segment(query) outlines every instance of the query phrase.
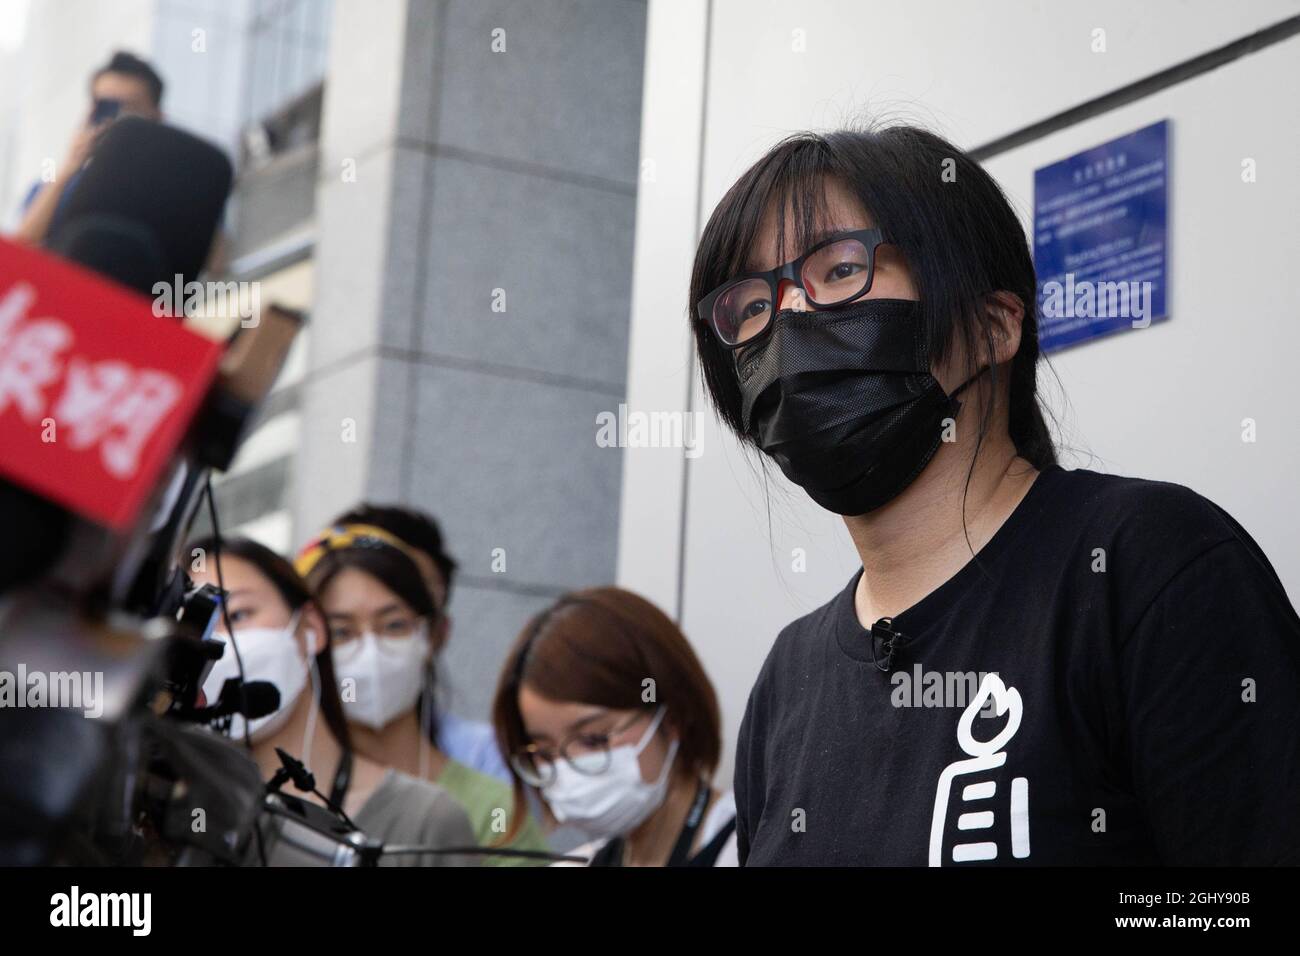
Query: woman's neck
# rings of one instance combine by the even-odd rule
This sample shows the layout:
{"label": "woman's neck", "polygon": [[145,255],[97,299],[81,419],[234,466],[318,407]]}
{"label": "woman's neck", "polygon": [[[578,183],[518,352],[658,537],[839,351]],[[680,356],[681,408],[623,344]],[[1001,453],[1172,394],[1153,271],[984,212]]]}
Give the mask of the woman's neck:
{"label": "woman's neck", "polygon": [[354,749],[377,763],[394,768],[413,777],[436,781],[447,765],[448,758],[432,744],[422,731],[416,710],[412,710],[394,720],[378,731],[353,723],[348,726]]}
{"label": "woman's neck", "polygon": [[[666,865],[698,793],[699,780],[675,776],[664,800],[656,811],[625,837],[624,863],[628,866],[662,866]],[[709,802],[716,795],[710,790]]]}
{"label": "woman's neck", "polygon": [[900,614],[953,576],[984,546],[1024,497],[1039,472],[1018,455],[1009,438],[991,442],[986,439],[971,473],[969,453],[963,454],[961,444],[944,445],[919,478],[888,504],[866,515],[844,519],[864,569],[854,598],[859,620],[868,629],[878,618]]}

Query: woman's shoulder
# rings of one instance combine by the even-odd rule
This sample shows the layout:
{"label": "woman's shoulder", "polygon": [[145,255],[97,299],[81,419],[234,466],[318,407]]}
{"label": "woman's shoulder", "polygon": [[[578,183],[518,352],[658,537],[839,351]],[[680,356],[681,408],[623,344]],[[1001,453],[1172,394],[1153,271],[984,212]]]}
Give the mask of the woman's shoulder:
{"label": "woman's shoulder", "polygon": [[464,812],[459,802],[449,790],[437,783],[419,779],[393,768],[386,768],[379,784],[361,809],[361,815],[385,815],[405,813],[422,813],[434,816],[464,817]]}
{"label": "woman's shoulder", "polygon": [[[464,808],[452,795],[439,785],[418,779],[389,767],[376,789],[353,818],[360,830],[369,837],[391,844],[443,846],[468,846],[476,843],[470,820]],[[433,860],[436,864],[478,863],[476,859],[444,857]],[[410,865],[420,862],[413,858],[394,862]]]}
{"label": "woman's shoulder", "polygon": [[1104,582],[1113,603],[1111,615],[1117,634],[1128,635],[1158,602],[1178,601],[1191,594],[1221,602],[1225,609],[1236,600],[1257,607],[1261,601],[1276,605],[1282,615],[1291,614],[1285,589],[1271,562],[1252,536],[1228,511],[1197,491],[1176,482],[1097,473],[1083,469],[1068,471],[1056,470],[1059,486],[1068,492],[1058,497],[1073,504],[1073,513],[1061,508],[1061,522],[1049,525],[1052,541],[1037,558],[1072,556],[1078,559],[1076,581],[1090,595],[1097,582]]}
{"label": "woman's shoulder", "polygon": [[1103,561],[1105,569],[1118,577],[1154,581],[1172,576],[1195,560],[1226,543],[1233,543],[1262,558],[1262,553],[1249,533],[1223,507],[1189,487],[1172,481],[1101,473],[1085,469],[1057,470],[1055,476],[1060,493],[1055,496],[1059,521],[1048,522],[1048,527],[1063,533],[1072,527],[1079,546],[1087,545],[1090,559]]}
{"label": "woman's shoulder", "polygon": [[853,614],[853,593],[861,572],[860,568],[850,576],[846,585],[826,602],[796,618],[781,628],[768,652],[755,685],[764,685],[777,675],[801,672],[800,667],[803,662],[819,654],[825,643],[833,641],[838,618]]}
{"label": "woman's shoulder", "polygon": [[[510,814],[514,812],[514,792],[510,786],[497,778],[469,767],[453,759],[448,759],[438,781],[464,808],[480,844],[491,844],[507,830]],[[548,845],[540,827],[528,810],[524,808],[525,819],[521,823],[516,835],[507,845],[512,848],[530,850],[549,850]],[[514,861],[504,858],[499,862],[506,865]],[[521,861],[525,866],[529,861]]]}
{"label": "woman's shoulder", "polygon": [[444,767],[438,778],[438,783],[462,803],[491,806],[508,805],[513,799],[513,791],[509,785],[497,778],[477,770],[453,758],[448,758]]}
{"label": "woman's shoulder", "polygon": [[1040,477],[1052,481],[1064,493],[1056,495],[1057,505],[1092,523],[1102,522],[1117,529],[1139,534],[1176,533],[1184,537],[1197,535],[1216,540],[1231,537],[1239,527],[1227,512],[1208,498],[1187,486],[1173,481],[1104,473],[1082,468],[1067,470],[1058,466]]}

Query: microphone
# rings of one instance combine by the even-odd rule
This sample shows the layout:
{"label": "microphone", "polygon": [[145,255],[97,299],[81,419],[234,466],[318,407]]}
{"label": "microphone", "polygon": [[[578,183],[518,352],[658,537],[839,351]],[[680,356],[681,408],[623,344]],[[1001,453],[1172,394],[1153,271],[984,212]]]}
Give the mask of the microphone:
{"label": "microphone", "polygon": [[234,179],[231,163],[220,149],[176,128],[137,117],[124,117],[114,122],[103,134],[67,199],[66,206],[46,240],[45,247],[71,261],[79,263],[149,296],[156,282],[190,281],[202,271]]}
{"label": "microphone", "polygon": [[237,715],[247,720],[253,720],[275,713],[280,707],[280,693],[275,685],[266,681],[241,682],[240,678],[234,677],[224,682],[216,703],[207,707],[199,708],[178,703],[171,708],[169,716],[188,723],[212,724],[220,720]]}
{"label": "microphone", "polygon": [[876,621],[872,626],[870,634],[870,644],[873,664],[882,672],[887,673],[892,670],[895,653],[901,645],[907,643],[909,638],[894,629],[893,618],[883,617]]}
{"label": "microphone", "polygon": [[[304,317],[271,304],[253,327],[243,329],[230,349],[169,323],[160,328],[149,299],[134,299],[121,286],[156,300],[155,286],[183,287],[202,271],[231,186],[233,169],[220,149],[176,128],[129,116],[108,127],[80,173],[45,246],[56,258],[0,242],[0,354],[15,336],[29,336],[44,352],[15,366],[33,380],[23,384],[22,423],[0,400],[0,512],[12,522],[23,544],[0,559],[0,592],[49,573],[84,532],[77,519],[85,519],[120,536],[109,547],[129,549],[91,562],[85,546],[75,572],[83,579],[115,566],[107,585],[110,602],[150,616],[174,611],[179,582],[174,554],[191,523],[208,468],[227,469],[286,359]],[[74,411],[82,416],[72,430],[104,436],[96,446],[78,442],[38,443],[47,416],[63,430]],[[95,459],[102,450],[116,470],[110,475]],[[59,328],[44,330],[39,321],[53,313]],[[114,282],[96,282],[76,265]]]}
{"label": "microphone", "polygon": [[192,713],[195,720],[208,723],[230,716],[239,715],[250,721],[275,713],[280,707],[280,692],[274,684],[266,681],[241,682],[238,677],[225,680],[216,704],[207,708],[195,709]]}
{"label": "microphone", "polygon": [[166,274],[165,258],[154,233],[148,228],[118,216],[86,215],[70,223],[59,231],[57,241],[46,244],[48,248],[66,260],[77,264],[141,293],[150,293],[157,276]]}
{"label": "microphone", "polygon": [[[170,475],[171,466],[218,373],[223,347],[169,320],[154,317],[150,300],[48,252],[0,240],[0,357],[0,459],[0,476],[23,492],[0,495],[4,519],[21,523],[25,498],[34,495],[124,539],[132,535]],[[38,536],[12,539],[13,550],[24,554],[26,566],[49,570],[51,555],[34,556]],[[82,568],[99,561],[122,566],[122,555],[91,555],[96,546],[82,540],[78,555]],[[5,579],[23,578],[21,563]]]}

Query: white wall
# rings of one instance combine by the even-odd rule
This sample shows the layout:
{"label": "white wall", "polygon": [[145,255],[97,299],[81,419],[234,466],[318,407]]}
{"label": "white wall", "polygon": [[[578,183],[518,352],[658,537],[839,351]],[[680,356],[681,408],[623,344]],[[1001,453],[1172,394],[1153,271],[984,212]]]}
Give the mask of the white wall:
{"label": "white wall", "polygon": [[[698,232],[728,185],[773,142],[796,129],[834,127],[869,112],[922,123],[970,149],[1299,13],[1298,0],[1271,0],[1232,7],[1206,0],[1133,5],[1117,0],[1071,5],[1019,0],[974,4],[951,0],[907,3],[770,0],[650,0],[628,400],[633,411],[708,410],[695,377],[685,319],[690,264]],[[1197,489],[1233,513],[1259,541],[1300,604],[1300,511],[1294,504],[1300,440],[1289,373],[1300,344],[1300,297],[1288,282],[1299,245],[1300,189],[1292,172],[1300,141],[1295,104],[1300,38],[1294,38],[1114,111],[993,158],[987,165],[1029,221],[1033,169],[1166,117],[1171,118],[1170,321],[1071,349],[1052,358],[1067,401],[1044,374],[1065,442],[1097,457],[1065,461],[1103,471],[1173,480]],[[734,739],[753,678],[781,625],[827,600],[845,584],[857,561],[839,519],[816,508],[773,469],[767,491],[754,464],[708,415],[698,459],[665,449],[625,450],[618,581],[676,613],[719,690],[728,744]],[[1239,163],[1247,156],[1259,162],[1259,182],[1242,184]],[[1239,423],[1248,416],[1258,421],[1258,442],[1243,445]],[[806,549],[807,571],[791,571],[793,548]],[[1107,52],[1092,53],[1093,29],[1105,29]]]}

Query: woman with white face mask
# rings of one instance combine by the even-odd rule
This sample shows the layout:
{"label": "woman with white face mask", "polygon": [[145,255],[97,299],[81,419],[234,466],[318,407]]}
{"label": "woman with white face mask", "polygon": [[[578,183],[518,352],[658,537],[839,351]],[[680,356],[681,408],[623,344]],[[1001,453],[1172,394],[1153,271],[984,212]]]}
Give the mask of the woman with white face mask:
{"label": "woman with white face mask", "polygon": [[[250,742],[252,757],[267,780],[281,767],[277,747],[301,760],[317,778],[319,788],[349,816],[366,835],[390,845],[471,846],[476,842],[467,815],[455,799],[441,788],[394,771],[354,751],[338,693],[327,623],[303,582],[288,561],[252,540],[223,538],[219,552],[212,538],[192,542],[189,553],[205,560],[191,575],[197,584],[224,584],[228,594],[226,611],[215,636],[227,642],[226,652],[215,664],[202,689],[210,705],[217,701],[227,680],[239,678],[241,660],[244,680],[270,682],[280,692],[280,709],[247,724],[236,715],[229,730],[233,739]],[[383,857],[381,866],[477,865],[477,857],[453,855]],[[320,796],[286,788],[295,797],[323,804]],[[277,847],[268,862],[290,865],[303,861],[279,856]],[[234,631],[233,639],[226,629],[225,616]]]}
{"label": "woman with white face mask", "polygon": [[[401,540],[376,526],[349,524],[327,529],[301,551],[296,566],[317,596],[331,630],[338,687],[355,750],[380,763],[421,780],[436,783],[456,799],[468,815],[478,845],[530,851],[548,851],[544,834],[525,809],[513,812],[509,785],[448,757],[436,744],[434,649],[430,637],[440,613],[409,549]],[[486,865],[535,865],[537,861],[528,857],[486,856]]]}
{"label": "woman with white face mask", "polygon": [[[361,524],[380,528],[400,540],[409,550],[439,611],[435,624],[429,630],[436,661],[446,661],[453,628],[449,604],[458,564],[450,553],[438,522],[431,514],[405,504],[362,502],[332,520],[331,525]],[[430,715],[436,726],[435,745],[449,757],[471,768],[510,783],[510,773],[498,748],[494,732],[489,722],[467,717],[448,709],[448,698],[455,694],[454,673],[451,668],[439,668],[440,681],[452,677],[450,693],[437,695],[438,710]]]}
{"label": "woman with white face mask", "polygon": [[667,616],[643,597],[607,586],[568,594],[528,623],[507,659],[494,704],[494,724],[516,780],[516,807],[523,806],[530,792],[538,796],[554,823],[589,838],[574,854],[588,856],[593,866],[737,866],[734,798],[711,784],[720,755],[720,717],[715,693],[687,639]]}

